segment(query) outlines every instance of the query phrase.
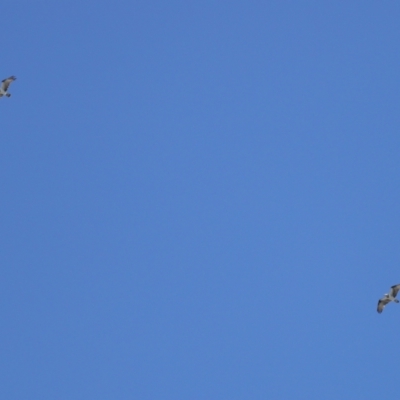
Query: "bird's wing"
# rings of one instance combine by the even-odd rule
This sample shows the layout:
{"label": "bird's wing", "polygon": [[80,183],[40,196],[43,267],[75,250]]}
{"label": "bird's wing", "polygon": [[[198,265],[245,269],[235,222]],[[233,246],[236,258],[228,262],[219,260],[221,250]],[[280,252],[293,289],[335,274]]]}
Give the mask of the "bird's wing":
{"label": "bird's wing", "polygon": [[383,298],[378,301],[377,312],[380,313],[382,312],[384,308],[390,301],[390,300],[385,297]]}
{"label": "bird's wing", "polygon": [[396,297],[400,289],[400,284],[396,285],[395,285],[391,287],[391,295],[394,297]]}
{"label": "bird's wing", "polygon": [[2,81],[2,89],[5,91],[7,91],[8,88],[11,83],[12,82],[17,79],[16,78],[15,76],[10,76],[10,77],[3,80]]}

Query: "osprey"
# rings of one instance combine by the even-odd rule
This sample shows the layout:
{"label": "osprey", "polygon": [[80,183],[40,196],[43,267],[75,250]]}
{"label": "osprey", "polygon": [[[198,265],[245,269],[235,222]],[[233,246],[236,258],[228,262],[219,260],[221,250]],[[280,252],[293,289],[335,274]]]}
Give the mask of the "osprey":
{"label": "osprey", "polygon": [[391,287],[389,293],[384,295],[378,302],[377,310],[379,314],[380,313],[381,313],[386,305],[391,302],[394,301],[395,303],[399,303],[399,301],[396,297],[400,289],[400,284]]}
{"label": "osprey", "polygon": [[3,80],[0,88],[0,97],[5,96],[9,97],[12,95],[7,91],[11,83],[12,82],[16,80],[16,77],[14,76],[10,76],[10,77]]}

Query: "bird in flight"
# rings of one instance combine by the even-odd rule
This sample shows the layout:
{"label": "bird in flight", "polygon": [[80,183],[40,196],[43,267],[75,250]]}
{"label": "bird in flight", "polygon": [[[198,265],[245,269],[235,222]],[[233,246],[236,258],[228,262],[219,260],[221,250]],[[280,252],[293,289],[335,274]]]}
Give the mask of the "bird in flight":
{"label": "bird in flight", "polygon": [[396,297],[400,289],[400,284],[398,284],[391,287],[389,293],[385,294],[378,302],[377,311],[378,313],[382,313],[383,310],[386,305],[391,302],[399,303],[399,301]]}
{"label": "bird in flight", "polygon": [[9,97],[12,95],[9,93],[8,94],[8,89],[11,83],[12,82],[16,80],[16,77],[14,76],[10,76],[10,77],[5,79],[1,81],[0,92],[0,97],[4,96]]}

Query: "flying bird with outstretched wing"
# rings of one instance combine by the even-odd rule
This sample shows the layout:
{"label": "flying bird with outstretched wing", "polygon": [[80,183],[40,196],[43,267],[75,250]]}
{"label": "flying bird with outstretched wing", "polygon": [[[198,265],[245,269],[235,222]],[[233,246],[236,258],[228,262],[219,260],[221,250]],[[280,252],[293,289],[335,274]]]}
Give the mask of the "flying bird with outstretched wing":
{"label": "flying bird with outstretched wing", "polygon": [[8,92],[8,89],[11,83],[16,80],[16,77],[14,76],[10,76],[10,77],[5,79],[1,81],[0,92],[0,97],[4,96],[9,97],[12,95]]}
{"label": "flying bird with outstretched wing", "polygon": [[399,303],[399,301],[396,297],[400,289],[400,284],[391,287],[389,293],[385,294],[378,302],[377,311],[378,313],[382,313],[383,310],[386,305],[391,302]]}

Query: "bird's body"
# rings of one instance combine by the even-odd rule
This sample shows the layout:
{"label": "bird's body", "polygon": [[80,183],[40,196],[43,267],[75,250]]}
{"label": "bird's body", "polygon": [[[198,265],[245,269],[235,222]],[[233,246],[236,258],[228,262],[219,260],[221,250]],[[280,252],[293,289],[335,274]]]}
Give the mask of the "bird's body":
{"label": "bird's body", "polygon": [[1,81],[0,92],[0,97],[4,96],[8,97],[12,96],[10,95],[12,94],[8,93],[8,89],[11,83],[16,80],[16,77],[14,76],[10,76],[10,77],[5,79]]}
{"label": "bird's body", "polygon": [[399,303],[399,300],[395,298],[400,290],[400,284],[391,287],[389,293],[385,294],[378,302],[377,310],[379,314],[380,313],[381,313],[386,305],[391,302]]}

